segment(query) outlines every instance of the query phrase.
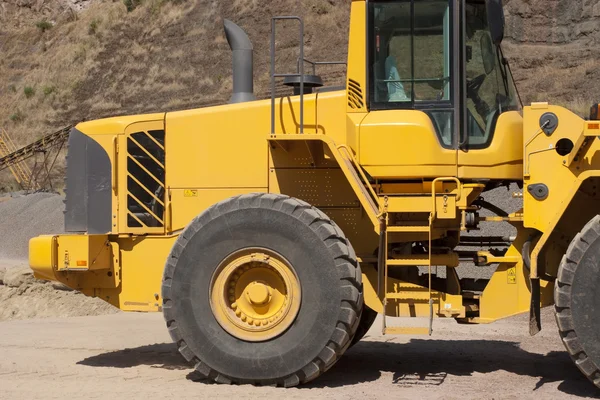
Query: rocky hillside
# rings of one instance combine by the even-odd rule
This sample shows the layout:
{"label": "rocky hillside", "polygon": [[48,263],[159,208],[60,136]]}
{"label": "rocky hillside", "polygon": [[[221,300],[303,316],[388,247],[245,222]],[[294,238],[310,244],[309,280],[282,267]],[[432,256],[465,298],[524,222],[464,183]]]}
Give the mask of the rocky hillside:
{"label": "rocky hillside", "polygon": [[[79,121],[114,115],[190,108],[225,102],[230,97],[231,86],[229,50],[222,31],[222,18],[229,18],[247,29],[256,49],[256,91],[263,97],[268,95],[270,15],[301,14],[307,24],[306,57],[318,60],[344,60],[346,56],[349,5],[347,1],[331,0],[230,0],[0,0],[0,124],[22,145],[49,131]],[[594,50],[600,37],[600,2],[585,0],[505,0],[508,14],[508,39],[505,47],[525,102],[546,99],[582,112],[589,107],[600,84],[595,66],[598,56]],[[278,69],[291,70],[295,65],[296,32],[289,25],[289,30],[278,38]],[[322,71],[328,84],[343,83],[343,69],[332,67]],[[12,182],[6,174],[0,176],[0,182]]]}
{"label": "rocky hillside", "polygon": [[586,116],[593,101],[600,101],[600,71],[597,67],[600,56],[595,50],[600,42],[600,2],[595,0],[505,0],[507,15],[507,41],[505,48],[508,58],[510,58],[519,88],[526,102],[543,100],[563,105]]}

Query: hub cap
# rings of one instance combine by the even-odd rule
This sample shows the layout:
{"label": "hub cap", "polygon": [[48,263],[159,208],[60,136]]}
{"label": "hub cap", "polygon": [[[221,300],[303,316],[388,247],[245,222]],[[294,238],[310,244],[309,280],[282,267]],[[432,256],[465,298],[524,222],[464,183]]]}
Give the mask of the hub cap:
{"label": "hub cap", "polygon": [[246,249],[234,253],[225,259],[216,270],[211,281],[210,292],[211,308],[216,319],[223,329],[239,339],[256,342],[268,340],[281,334],[294,322],[300,308],[301,296],[300,286],[296,273],[289,263],[278,253],[265,249]]}

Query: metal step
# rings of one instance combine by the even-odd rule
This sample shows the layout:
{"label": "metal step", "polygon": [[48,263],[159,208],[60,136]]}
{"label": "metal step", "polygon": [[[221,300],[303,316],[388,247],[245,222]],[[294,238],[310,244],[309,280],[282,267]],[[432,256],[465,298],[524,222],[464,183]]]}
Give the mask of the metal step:
{"label": "metal step", "polygon": [[428,233],[430,229],[429,226],[388,226],[386,230],[390,233]]}
{"label": "metal step", "polygon": [[440,266],[457,267],[459,264],[459,259],[457,254],[433,254],[431,257],[431,264],[427,253],[422,255],[417,255],[403,256],[397,259],[387,259],[386,262],[388,267],[422,266]]}
{"label": "metal step", "polygon": [[386,327],[384,330],[384,335],[430,335],[430,330],[426,327]]}

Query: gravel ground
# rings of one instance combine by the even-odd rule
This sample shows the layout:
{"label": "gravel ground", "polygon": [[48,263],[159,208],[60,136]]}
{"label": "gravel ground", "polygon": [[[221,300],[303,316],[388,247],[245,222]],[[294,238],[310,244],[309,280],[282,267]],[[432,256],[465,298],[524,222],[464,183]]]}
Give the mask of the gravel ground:
{"label": "gravel ground", "polygon": [[37,193],[26,196],[15,194],[10,198],[0,203],[0,259],[9,260],[28,259],[28,240],[39,235],[60,233],[64,232],[63,197],[54,194],[44,193]]}
{"label": "gravel ground", "polygon": [[[527,334],[527,319],[522,317],[512,318],[489,325],[459,325],[451,320],[435,320],[433,336],[381,336],[375,327],[365,339],[348,351],[332,369],[310,384],[297,388],[288,389],[265,387],[215,385],[202,380],[176,351],[160,314],[125,313],[108,316],[0,322],[0,398],[13,400],[58,399],[222,399],[326,399],[330,400],[367,399],[514,399],[561,399],[594,398],[600,393],[575,367],[561,344],[551,310],[543,310],[543,331],[535,338]],[[413,319],[395,322],[409,326],[424,322]]]}

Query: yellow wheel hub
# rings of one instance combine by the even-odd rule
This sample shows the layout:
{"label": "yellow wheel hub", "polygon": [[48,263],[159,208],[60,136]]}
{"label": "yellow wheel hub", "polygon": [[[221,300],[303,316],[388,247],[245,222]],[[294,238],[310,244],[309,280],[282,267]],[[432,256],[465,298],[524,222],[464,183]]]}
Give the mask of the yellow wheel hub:
{"label": "yellow wheel hub", "polygon": [[300,286],[296,273],[288,262],[279,254],[266,249],[249,249],[236,252],[225,259],[216,270],[211,281],[210,292],[211,308],[218,323],[230,334],[240,339],[248,341],[264,341],[280,335],[294,322],[300,308],[301,296]]}

